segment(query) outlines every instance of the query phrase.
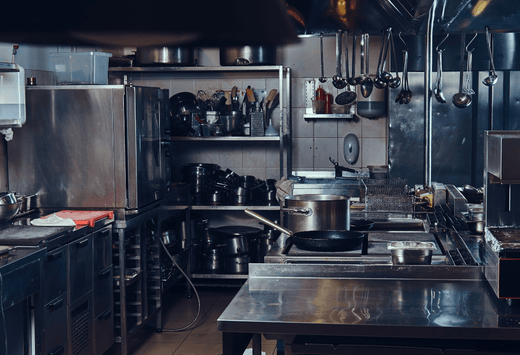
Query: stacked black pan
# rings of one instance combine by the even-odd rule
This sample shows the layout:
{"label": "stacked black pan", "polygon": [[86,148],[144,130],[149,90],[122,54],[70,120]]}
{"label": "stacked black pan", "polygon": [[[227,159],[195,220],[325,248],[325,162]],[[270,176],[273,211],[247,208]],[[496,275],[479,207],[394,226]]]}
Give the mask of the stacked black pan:
{"label": "stacked black pan", "polygon": [[213,182],[213,175],[220,167],[215,164],[194,163],[192,164],[184,164],[182,170],[183,182],[191,184],[192,186],[190,191],[192,199],[192,203],[198,205],[204,204],[208,202],[208,192]]}

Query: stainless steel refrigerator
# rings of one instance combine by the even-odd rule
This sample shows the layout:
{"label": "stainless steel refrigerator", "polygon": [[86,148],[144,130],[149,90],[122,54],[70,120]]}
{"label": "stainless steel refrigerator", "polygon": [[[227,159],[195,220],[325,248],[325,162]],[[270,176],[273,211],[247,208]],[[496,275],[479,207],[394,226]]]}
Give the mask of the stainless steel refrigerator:
{"label": "stainless steel refrigerator", "polygon": [[8,175],[9,189],[21,194],[37,194],[38,207],[119,209],[136,210],[164,197],[170,185],[170,163],[168,90],[150,87],[139,87],[124,85],[79,85],[75,86],[52,86],[28,87],[26,94],[27,120],[23,128],[15,129],[13,140],[8,142]]}

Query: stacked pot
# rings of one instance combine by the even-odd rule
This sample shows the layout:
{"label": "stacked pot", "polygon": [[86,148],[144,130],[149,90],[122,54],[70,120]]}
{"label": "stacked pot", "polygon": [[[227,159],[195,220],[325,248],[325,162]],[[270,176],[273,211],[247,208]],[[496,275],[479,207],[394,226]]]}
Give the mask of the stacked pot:
{"label": "stacked pot", "polygon": [[192,203],[198,205],[208,203],[208,196],[207,192],[213,180],[213,175],[220,167],[215,164],[193,163],[195,164],[184,164],[182,170],[183,182],[192,184],[191,190],[190,190],[192,198]]}
{"label": "stacked pot", "polygon": [[248,264],[254,261],[253,257],[254,255],[253,250],[251,247],[252,241],[259,237],[263,233],[261,229],[245,226],[226,226],[216,228],[215,231],[225,247],[223,249],[225,257],[225,269],[226,273],[235,274],[248,274]]}
{"label": "stacked pot", "polygon": [[214,228],[209,228],[209,219],[204,219],[199,222],[200,237],[197,243],[194,255],[196,260],[198,261],[198,266],[194,270],[201,269],[205,272],[212,273],[220,273],[225,271],[224,246],[221,242],[220,236],[216,233]]}

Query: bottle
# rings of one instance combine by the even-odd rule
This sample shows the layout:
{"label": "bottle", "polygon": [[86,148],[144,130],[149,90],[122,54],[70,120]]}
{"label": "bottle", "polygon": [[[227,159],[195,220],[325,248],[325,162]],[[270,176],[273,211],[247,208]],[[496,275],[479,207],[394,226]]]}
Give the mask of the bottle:
{"label": "bottle", "polygon": [[331,106],[332,108],[333,95],[329,93],[326,93],[325,96],[325,104],[324,113],[327,114],[331,114],[332,112]]}
{"label": "bottle", "polygon": [[320,85],[316,91],[316,100],[325,100],[325,92],[321,85]]}

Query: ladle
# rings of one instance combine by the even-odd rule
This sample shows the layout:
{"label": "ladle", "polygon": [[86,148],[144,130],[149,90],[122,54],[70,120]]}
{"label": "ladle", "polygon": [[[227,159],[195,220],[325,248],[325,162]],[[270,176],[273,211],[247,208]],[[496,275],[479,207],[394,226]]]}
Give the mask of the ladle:
{"label": "ladle", "polygon": [[394,88],[394,89],[399,87],[401,83],[401,80],[399,76],[399,72],[397,67],[397,63],[395,50],[394,43],[393,35],[391,32],[391,41],[390,43],[392,52],[393,60],[395,67],[395,77],[392,78],[388,83],[389,88]]}
{"label": "ladle", "polygon": [[352,76],[347,79],[349,85],[355,86],[355,85],[359,84],[355,72],[356,49],[356,47],[357,36],[354,32],[353,36],[352,53]]}
{"label": "ladle", "polygon": [[[459,92],[454,95],[452,99],[453,104],[458,108],[465,108],[471,105],[472,101],[472,95],[464,91],[468,90],[463,90],[464,72],[464,48],[468,54],[468,60],[471,55],[469,53],[468,48],[471,43],[476,37],[477,33],[475,31],[475,35],[473,38],[468,44],[468,45],[464,47],[464,34],[462,34],[461,45],[462,46],[461,51],[461,69],[459,87]],[[468,75],[472,75],[469,72]],[[468,67],[469,69],[469,64]]]}
{"label": "ladle", "polygon": [[347,83],[344,78],[343,78],[341,73],[342,55],[342,32],[340,29],[336,35],[336,74],[333,78],[333,86],[338,89],[342,89],[346,87]]}
{"label": "ladle", "polygon": [[493,59],[493,55],[491,47],[491,35],[489,32],[489,27],[486,27],[486,39],[488,51],[489,52],[490,60],[491,72],[489,76],[483,79],[482,83],[487,86],[492,86],[496,84],[498,80],[498,77],[495,70]]}
{"label": "ladle", "polygon": [[379,89],[386,87],[386,82],[382,79],[381,75],[382,71],[382,59],[386,44],[385,40],[386,36],[383,36],[381,43],[381,46],[378,61],[376,72],[376,76],[374,80],[373,81],[374,86]]}
{"label": "ladle", "polygon": [[337,95],[335,99],[336,104],[341,105],[348,105],[353,103],[357,98],[357,94],[351,90],[350,85],[349,68],[349,64],[348,41],[348,31],[345,36],[345,72],[346,74],[345,81],[347,84],[347,90]]}
{"label": "ladle", "polygon": [[[373,90],[373,82],[368,73],[369,71],[369,34],[362,34],[361,53],[361,69],[362,73],[361,74],[363,79],[360,84],[361,88],[361,93],[363,97],[368,98],[371,94]],[[365,75],[365,64],[367,72]]]}
{"label": "ladle", "polygon": [[381,80],[385,83],[387,83],[391,80],[393,79],[392,74],[388,72],[385,71],[388,52],[390,45],[390,41],[392,30],[391,28],[388,28],[387,31],[385,43],[385,49],[383,55],[383,60],[380,75]]}
{"label": "ladle", "polygon": [[443,86],[442,79],[442,53],[443,53],[445,49],[440,50],[440,47],[448,37],[449,35],[448,33],[446,36],[437,47],[436,49],[437,53],[437,80],[434,88],[433,91],[436,98],[439,103],[446,103],[446,100],[444,94],[442,90]]}
{"label": "ladle", "polygon": [[324,66],[323,61],[324,63],[323,56],[323,39],[324,35],[322,32],[320,35],[320,44],[321,62],[321,76],[318,80],[322,83],[324,83],[328,80],[327,79],[324,75]]}

